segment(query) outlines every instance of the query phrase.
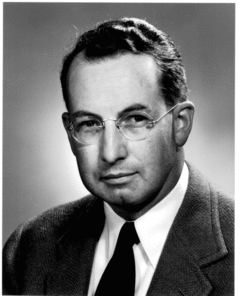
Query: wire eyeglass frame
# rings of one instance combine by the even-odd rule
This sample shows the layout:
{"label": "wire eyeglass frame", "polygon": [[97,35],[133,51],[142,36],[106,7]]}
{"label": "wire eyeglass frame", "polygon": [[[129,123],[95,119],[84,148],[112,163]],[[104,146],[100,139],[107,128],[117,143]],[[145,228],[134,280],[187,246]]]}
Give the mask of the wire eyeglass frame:
{"label": "wire eyeglass frame", "polygon": [[148,136],[149,132],[148,133],[148,128],[154,128],[155,125],[163,118],[177,107],[180,103],[178,103],[171,108],[165,113],[157,119],[155,120],[148,114],[144,112],[137,112],[137,115],[141,115],[146,116],[148,123],[141,127],[147,128],[146,129],[146,131],[142,133],[142,136],[134,138],[132,138],[128,136],[123,132],[124,128],[127,124],[122,123],[120,122],[124,116],[124,115],[118,119],[110,118],[100,120],[96,118],[94,118],[95,121],[99,123],[100,124],[96,126],[99,127],[99,131],[98,135],[93,138],[92,141],[85,141],[81,140],[75,135],[76,131],[73,123],[76,118],[73,119],[70,123],[68,127],[68,129],[70,132],[72,136],[78,143],[82,144],[89,145],[93,144],[97,142],[101,136],[105,127],[105,122],[110,120],[111,121],[115,121],[115,124],[117,128],[122,135],[129,140],[134,141],[138,141],[143,140]]}

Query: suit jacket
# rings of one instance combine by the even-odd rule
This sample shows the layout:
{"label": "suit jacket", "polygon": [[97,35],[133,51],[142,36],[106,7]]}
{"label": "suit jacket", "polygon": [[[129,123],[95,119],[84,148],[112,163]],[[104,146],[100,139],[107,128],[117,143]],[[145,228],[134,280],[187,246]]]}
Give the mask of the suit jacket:
{"label": "suit jacket", "polygon": [[[24,223],[12,234],[5,246],[3,256],[3,294],[58,295],[74,295],[83,296],[87,295],[95,249],[97,243],[103,229],[105,219],[102,201],[92,196],[88,196],[75,202],[69,203],[48,211],[38,217]],[[183,295],[187,296],[222,295],[234,295],[233,289],[234,275],[234,229],[233,224],[234,218],[233,201],[214,189],[205,178],[189,166],[190,174],[189,183],[186,195],[172,226],[146,296],[163,295],[169,296]]]}

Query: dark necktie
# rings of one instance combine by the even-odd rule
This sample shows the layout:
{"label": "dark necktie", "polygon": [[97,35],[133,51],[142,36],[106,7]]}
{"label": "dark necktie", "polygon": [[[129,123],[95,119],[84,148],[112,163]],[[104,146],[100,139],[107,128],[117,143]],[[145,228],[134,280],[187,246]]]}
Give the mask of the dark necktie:
{"label": "dark necktie", "polygon": [[139,243],[139,239],[133,222],[126,222],[123,226],[119,234],[117,244],[114,253],[105,270],[100,281],[96,291],[95,296],[134,296],[135,288],[135,263],[133,251],[133,245]]}

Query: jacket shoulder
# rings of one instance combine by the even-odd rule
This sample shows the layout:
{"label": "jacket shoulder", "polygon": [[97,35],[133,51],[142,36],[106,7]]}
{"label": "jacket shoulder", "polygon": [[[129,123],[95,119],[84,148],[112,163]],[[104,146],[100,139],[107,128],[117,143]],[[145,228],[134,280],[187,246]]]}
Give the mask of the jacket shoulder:
{"label": "jacket shoulder", "polygon": [[27,270],[31,265],[38,264],[41,262],[49,263],[44,265],[51,266],[50,259],[56,257],[56,252],[55,247],[56,243],[73,224],[83,215],[88,212],[88,210],[95,201],[95,197],[90,195],[76,201],[64,204],[51,209],[34,218],[33,218],[22,223],[11,235],[5,245],[3,251],[3,294],[18,294],[19,278],[22,278],[21,282],[24,282],[24,274],[28,274]]}
{"label": "jacket shoulder", "polygon": [[33,218],[27,220],[18,226],[18,227],[13,233],[8,240],[6,244],[12,243],[16,244],[20,237],[24,236],[25,240],[29,235],[32,241],[36,237],[43,237],[48,234],[52,233],[56,239],[60,238],[62,233],[67,230],[78,217],[87,212],[89,207],[93,204],[96,198],[90,195],[82,198],[81,199],[52,208]]}
{"label": "jacket shoulder", "polygon": [[202,213],[201,221],[205,221],[206,213],[203,209],[207,207],[210,211],[208,216],[212,218],[210,222],[215,226],[217,223],[219,231],[217,232],[221,231],[223,236],[230,237],[234,237],[233,233],[234,223],[234,216],[235,202],[233,197],[229,195],[216,185],[209,181],[204,175],[191,165],[187,162],[190,174],[189,181],[189,185],[187,194],[191,199],[191,204],[195,204],[196,213]]}
{"label": "jacket shoulder", "polygon": [[[185,202],[185,220],[188,219],[188,223],[185,223],[184,233],[188,243],[189,249],[199,264],[206,275],[213,288],[213,295],[233,295],[234,285],[234,202],[234,198],[227,194],[220,188],[211,182],[199,172],[190,166],[189,169],[190,173],[188,193]],[[190,220],[190,212],[192,216]]]}
{"label": "jacket shoulder", "polygon": [[233,253],[234,251],[234,239],[235,209],[235,204],[234,199],[228,196],[221,192],[217,191],[218,192],[215,191],[216,196],[217,194],[218,206],[219,222],[223,237],[224,237],[225,241],[228,251]]}

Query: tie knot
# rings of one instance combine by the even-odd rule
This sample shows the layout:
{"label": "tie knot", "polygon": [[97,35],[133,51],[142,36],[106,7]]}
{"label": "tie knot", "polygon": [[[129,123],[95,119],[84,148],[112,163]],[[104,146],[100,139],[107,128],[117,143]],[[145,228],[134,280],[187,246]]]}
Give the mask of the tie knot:
{"label": "tie knot", "polygon": [[136,243],[137,244],[139,243],[139,239],[135,228],[134,222],[126,222],[122,227],[120,231],[118,241],[126,245],[126,244],[132,246]]}

